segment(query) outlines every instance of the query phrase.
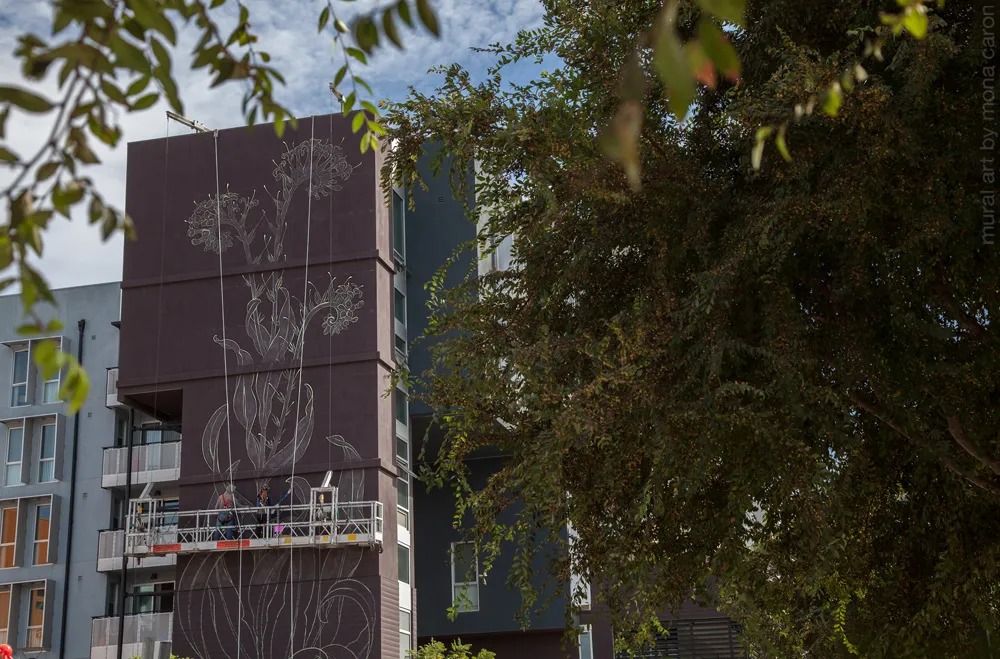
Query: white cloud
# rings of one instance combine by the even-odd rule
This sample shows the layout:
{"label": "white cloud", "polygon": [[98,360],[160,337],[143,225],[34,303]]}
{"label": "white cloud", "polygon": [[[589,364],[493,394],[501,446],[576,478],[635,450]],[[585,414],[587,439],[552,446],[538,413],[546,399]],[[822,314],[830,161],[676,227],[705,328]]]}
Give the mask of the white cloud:
{"label": "white cloud", "polygon": [[[519,29],[538,27],[544,12],[539,0],[498,0],[499,6],[479,0],[431,0],[441,22],[441,39],[435,39],[422,30],[413,33],[401,26],[405,52],[391,47],[380,49],[367,66],[357,70],[374,89],[376,98],[402,99],[410,85],[426,92],[439,80],[425,73],[434,66],[459,62],[475,74],[482,73],[490,58],[470,51],[473,47],[509,41]],[[340,110],[327,86],[341,63],[334,60],[330,34],[317,35],[315,23],[326,0],[247,0],[253,28],[261,37],[256,48],[270,52],[273,63],[286,78],[287,87],[280,91],[280,98],[300,117]],[[54,218],[46,235],[41,269],[53,286],[60,287],[119,280],[121,275],[122,240],[118,237],[102,245],[98,229],[87,225],[82,213],[71,222]],[[187,69],[196,34],[187,28],[180,30],[179,46],[174,54],[174,68],[187,116],[215,129],[239,125],[242,88],[236,83],[211,90],[206,76]],[[47,37],[52,10],[47,2],[8,2],[0,11],[0,52],[12,53],[18,36],[28,31]],[[98,151],[103,163],[88,170],[107,200],[123,208],[125,200],[125,143],[115,150]],[[179,124],[167,125],[162,102],[149,110],[119,118],[127,142],[186,132]],[[44,141],[50,124],[43,118],[16,115],[7,120],[7,142],[17,153],[30,154]],[[0,84],[26,85],[12,56],[0,59]],[[365,0],[355,3],[335,2],[336,9],[345,9],[345,21],[351,13],[375,7],[378,0]],[[56,86],[51,76],[40,85],[32,84],[37,90],[54,94]],[[0,171],[0,187],[12,180],[9,171]],[[235,7],[230,8],[229,20],[235,22]]]}

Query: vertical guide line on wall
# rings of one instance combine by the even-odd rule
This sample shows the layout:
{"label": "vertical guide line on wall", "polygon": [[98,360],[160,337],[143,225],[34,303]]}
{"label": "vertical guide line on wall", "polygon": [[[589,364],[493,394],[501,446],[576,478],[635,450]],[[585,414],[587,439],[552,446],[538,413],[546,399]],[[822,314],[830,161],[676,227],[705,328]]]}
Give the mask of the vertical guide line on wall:
{"label": "vertical guide line on wall", "polygon": [[[226,415],[227,446],[229,461],[229,500],[235,510],[235,492],[231,434],[230,411],[228,380],[228,344],[226,334],[226,320],[222,252],[223,239],[222,235],[221,200],[221,190],[220,186],[218,144],[219,131],[214,132],[214,145],[217,213],[216,222],[218,245],[218,255],[221,318],[222,326],[221,331],[222,335]],[[241,657],[241,635],[243,623],[242,590],[242,543],[239,543],[239,571],[237,581],[238,609],[237,638],[237,659]],[[241,526],[234,509],[233,513],[237,528],[242,536]]]}
{"label": "vertical guide line on wall", "polygon": [[[309,153],[309,180],[307,202],[307,219],[305,253],[303,303],[308,297],[309,281],[308,277],[311,231],[311,211],[313,192],[313,180],[315,115],[311,119],[311,125]],[[289,637],[290,647],[289,657],[294,656],[295,611],[294,602],[294,546],[289,544],[289,596],[291,628]],[[300,418],[306,325],[306,314],[303,315],[299,339],[299,357],[298,380],[296,402],[296,419]],[[293,436],[290,489],[294,491],[296,461],[298,448],[298,430],[299,424],[297,422]],[[290,514],[291,516],[292,497],[289,497]]]}

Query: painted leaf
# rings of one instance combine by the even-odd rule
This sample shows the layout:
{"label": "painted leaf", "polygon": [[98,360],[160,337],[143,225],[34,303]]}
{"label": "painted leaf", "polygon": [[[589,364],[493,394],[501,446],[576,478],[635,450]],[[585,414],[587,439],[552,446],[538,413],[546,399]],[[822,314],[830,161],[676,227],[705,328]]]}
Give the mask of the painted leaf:
{"label": "painted leaf", "polygon": [[249,352],[242,349],[236,341],[229,339],[222,340],[218,336],[214,336],[213,339],[219,345],[236,353],[238,365],[242,367],[248,366],[253,364],[253,359]]}
{"label": "painted leaf", "polygon": [[202,449],[205,462],[214,473],[219,473],[220,469],[218,459],[218,446],[221,429],[226,417],[227,405],[223,404],[212,415],[203,432],[202,441]]}

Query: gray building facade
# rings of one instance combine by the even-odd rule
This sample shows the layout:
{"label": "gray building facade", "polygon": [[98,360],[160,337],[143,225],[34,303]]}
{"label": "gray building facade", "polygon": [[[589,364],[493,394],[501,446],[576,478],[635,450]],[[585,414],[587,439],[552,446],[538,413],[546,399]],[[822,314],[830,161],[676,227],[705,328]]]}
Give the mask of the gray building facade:
{"label": "gray building facade", "polygon": [[[115,413],[106,407],[106,371],[117,363],[118,331],[111,323],[119,318],[120,290],[118,282],[54,290],[57,307],[39,305],[45,319],[59,318],[64,325],[60,331],[28,340],[16,331],[24,323],[19,296],[0,297],[0,375],[4,385],[0,401],[0,433],[4,462],[0,492],[0,639],[27,657],[82,659],[89,657],[92,619],[105,613],[107,578],[96,571],[99,529],[108,526],[112,495],[102,487],[103,450],[114,438]],[[59,399],[60,377],[46,381],[34,364],[33,353],[45,341],[57,342],[63,350],[81,356],[91,382],[88,398],[78,414],[68,415],[66,404]]]}

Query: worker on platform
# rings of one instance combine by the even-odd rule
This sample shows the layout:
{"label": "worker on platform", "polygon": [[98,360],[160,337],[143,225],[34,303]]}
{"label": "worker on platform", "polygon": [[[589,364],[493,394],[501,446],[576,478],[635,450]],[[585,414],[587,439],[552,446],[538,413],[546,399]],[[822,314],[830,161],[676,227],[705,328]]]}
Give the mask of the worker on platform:
{"label": "worker on platform", "polygon": [[256,513],[258,537],[264,538],[268,535],[267,527],[269,515],[269,510],[271,503],[269,489],[269,485],[265,482],[259,491],[257,499],[257,513]]}
{"label": "worker on platform", "polygon": [[217,504],[219,511],[217,521],[217,539],[233,540],[235,536],[236,517],[232,483],[226,485],[225,489],[218,499]]}

